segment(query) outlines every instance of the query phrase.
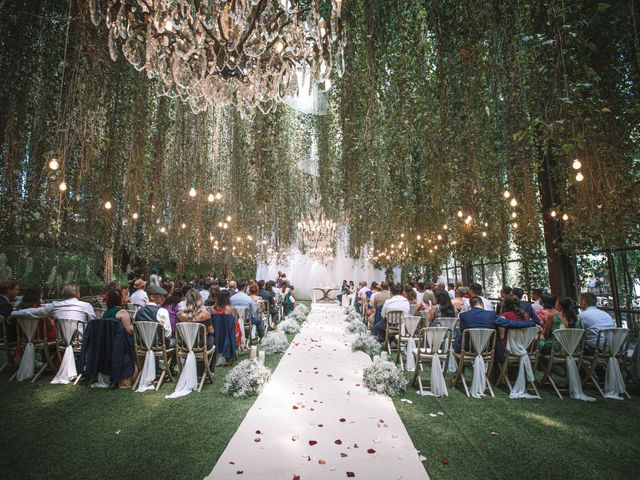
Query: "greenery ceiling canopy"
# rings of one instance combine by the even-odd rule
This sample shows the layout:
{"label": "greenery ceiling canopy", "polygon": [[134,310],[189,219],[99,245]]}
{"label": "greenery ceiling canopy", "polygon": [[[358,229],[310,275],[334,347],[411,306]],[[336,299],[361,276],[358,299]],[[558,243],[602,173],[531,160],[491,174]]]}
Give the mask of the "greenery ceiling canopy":
{"label": "greenery ceiling canopy", "polygon": [[[373,260],[381,265],[436,264],[450,254],[462,259],[506,255],[512,246],[523,256],[537,255],[542,245],[542,220],[550,215],[563,227],[563,249],[572,252],[617,247],[637,240],[640,229],[639,187],[640,57],[638,2],[627,0],[604,2],[565,1],[343,0],[342,5],[345,73],[342,77],[331,71],[330,107],[326,116],[303,115],[280,103],[271,113],[247,116],[231,105],[213,105],[197,114],[178,98],[158,95],[158,79],[149,79],[121,57],[111,61],[105,25],[93,26],[86,1],[4,0],[0,2],[0,167],[0,244],[69,249],[109,249],[120,255],[188,262],[248,262],[282,252],[296,241],[297,224],[307,216],[316,197],[328,219],[348,227],[350,253],[358,256],[366,244]],[[541,208],[539,173],[543,160],[550,155],[556,160],[552,176],[559,190],[552,210]],[[297,169],[300,159],[318,155],[318,177]]]}

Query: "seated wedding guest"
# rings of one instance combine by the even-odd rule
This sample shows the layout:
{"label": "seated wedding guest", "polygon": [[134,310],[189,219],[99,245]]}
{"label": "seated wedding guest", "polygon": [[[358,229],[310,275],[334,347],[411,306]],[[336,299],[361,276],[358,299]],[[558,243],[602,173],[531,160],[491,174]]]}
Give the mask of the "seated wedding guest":
{"label": "seated wedding guest", "polygon": [[449,294],[450,299],[453,299],[455,296],[455,288],[454,283],[449,282],[447,286],[448,296]]}
{"label": "seated wedding guest", "polygon": [[[26,289],[18,306],[17,307],[18,310],[41,307],[42,303],[42,288],[39,286],[34,286]],[[47,316],[46,319],[46,334],[47,340],[52,342],[56,340],[57,336],[55,322],[51,316]],[[40,331],[38,333],[38,338],[42,337],[44,332]]]}
{"label": "seated wedding guest", "polygon": [[169,315],[170,324],[172,329],[171,337],[174,338],[175,336],[175,326],[177,322],[178,313],[180,312],[179,305],[184,299],[182,289],[174,289],[174,292],[167,297],[165,299],[161,306],[166,309]]}
{"label": "seated wedding guest", "polygon": [[276,303],[276,296],[273,290],[274,282],[270,280],[266,284],[264,280],[260,280],[257,282],[259,287],[258,294],[259,296],[268,303],[269,312],[272,322],[278,322],[278,309]]}
{"label": "seated wedding guest", "polygon": [[151,270],[151,274],[149,278],[149,285],[152,286],[156,286],[161,287],[162,280],[162,276],[158,275],[158,270],[156,267],[152,267]]}
{"label": "seated wedding guest", "polygon": [[447,283],[446,280],[445,276],[443,275],[441,271],[438,271],[437,274],[437,278],[435,282],[438,286],[440,284],[444,285]]}
{"label": "seated wedding guest", "polygon": [[237,284],[238,288],[238,292],[232,295],[230,301],[232,307],[245,307],[247,309],[251,324],[256,326],[258,335],[261,339],[264,334],[264,320],[257,315],[257,302],[245,293],[244,294],[245,285],[243,281]]}
{"label": "seated wedding guest", "polygon": [[111,291],[107,296],[106,303],[107,309],[103,314],[102,319],[111,319],[115,318],[121,322],[123,327],[129,335],[133,335],[134,328],[133,327],[132,320],[128,311],[124,308],[128,295],[128,289],[124,290],[127,294],[123,294],[122,289],[117,289]]}
{"label": "seated wedding guest", "polygon": [[503,300],[507,295],[511,295],[512,293],[512,288],[508,286],[503,286],[500,290],[499,294],[499,298],[496,305],[496,311],[499,315],[502,311],[503,307]]}
{"label": "seated wedding guest", "polygon": [[524,290],[518,287],[514,287],[511,292],[518,298],[521,308],[528,314],[532,321],[539,323],[539,319],[532,305],[529,302],[521,300],[524,296]]}
{"label": "seated wedding guest", "polygon": [[438,318],[445,317],[456,317],[456,312],[451,300],[447,292],[445,291],[436,291],[436,302],[435,307],[430,310],[428,319],[430,324],[437,322]]}
{"label": "seated wedding guest", "polygon": [[435,285],[431,282],[429,282],[427,286],[426,285],[425,290],[423,294],[423,303],[427,305],[435,305],[436,301],[435,296],[435,290],[436,292]]}
{"label": "seated wedding guest", "polygon": [[517,296],[511,294],[503,297],[502,302],[502,309],[500,315],[505,318],[509,320],[516,321],[534,321],[527,312],[523,309],[520,301]]}
{"label": "seated wedding guest", "polygon": [[391,298],[388,285],[385,281],[380,284],[380,291],[375,293],[371,298],[370,301],[372,313],[369,317],[368,322],[371,327],[376,323],[382,320],[382,308],[384,304],[387,300]]}
{"label": "seated wedding guest", "polygon": [[239,291],[237,282],[234,280],[229,280],[227,283],[227,290],[229,290],[231,296],[235,295],[238,291]]}
{"label": "seated wedding guest", "polygon": [[191,289],[186,295],[186,308],[178,313],[178,322],[194,322],[202,324],[206,327],[206,347],[209,351],[214,345],[214,330],[211,318],[211,313],[205,308],[203,299],[199,292],[195,289]]}
{"label": "seated wedding guest", "polygon": [[546,325],[547,320],[552,321],[557,312],[555,308],[557,301],[556,297],[543,291],[541,295],[541,300],[543,309],[536,312],[537,315],[540,320],[541,324]]}
{"label": "seated wedding guest", "polygon": [[[477,283],[471,283],[469,286],[470,295],[479,297],[482,300],[484,309],[490,311],[494,311],[493,305],[491,301],[483,296],[482,295],[483,289],[481,285]],[[463,312],[470,310],[472,307],[470,304],[470,298],[469,301],[465,301],[465,305],[463,308]]]}
{"label": "seated wedding guest", "polygon": [[403,294],[403,286],[399,283],[395,283],[391,285],[390,290],[391,297],[382,304],[381,315],[382,319],[374,324],[374,333],[380,342],[384,342],[386,327],[386,318],[387,312],[394,311],[401,311],[405,315],[410,315],[410,304]]}
{"label": "seated wedding guest", "polygon": [[107,303],[106,302],[107,298],[112,291],[119,290],[121,289],[121,285],[119,281],[115,280],[108,283],[105,288],[105,292],[103,296],[103,302]]}
{"label": "seated wedding guest", "polygon": [[538,344],[542,353],[549,353],[551,349],[552,339],[552,333],[559,329],[568,328],[583,328],[583,324],[577,314],[574,301],[569,297],[559,297],[556,303],[555,310],[556,314],[552,316],[548,316],[546,319],[542,336]]}
{"label": "seated wedding guest", "polygon": [[591,349],[595,349],[599,332],[605,328],[615,328],[616,324],[612,317],[606,312],[597,308],[597,299],[596,295],[590,292],[580,294],[579,303],[581,311],[579,317],[586,331],[585,346]]}
{"label": "seated wedding guest", "polygon": [[150,286],[147,292],[149,296],[149,300],[147,304],[136,312],[134,318],[134,322],[142,321],[157,322],[163,326],[164,330],[166,343],[170,345],[170,340],[173,332],[168,310],[161,306],[164,302],[168,292],[161,287],[154,286]]}
{"label": "seated wedding guest", "polygon": [[[511,321],[497,315],[494,311],[486,310],[483,298],[479,296],[473,296],[469,301],[471,309],[460,314],[459,321],[459,332],[455,334],[454,351],[458,353],[461,351],[461,344],[464,330],[471,328],[486,328],[496,330],[496,335],[498,335],[497,327],[510,328],[518,328],[533,327],[537,325],[533,322],[517,321]],[[495,354],[497,362],[500,363],[504,360],[504,352],[502,342],[496,340]]]}
{"label": "seated wedding guest", "polygon": [[15,280],[8,280],[0,283],[0,316],[4,317],[8,341],[15,341],[17,337],[16,326],[11,317],[13,310],[13,303],[18,295],[19,293],[19,283]]}
{"label": "seated wedding guest", "polygon": [[416,301],[418,305],[421,305],[423,302],[425,290],[425,286],[424,282],[418,280],[417,285],[415,290],[416,292]]}
{"label": "seated wedding guest", "polygon": [[535,312],[538,313],[538,312],[543,310],[543,304],[542,297],[544,290],[540,288],[533,288],[531,294],[532,306]]}
{"label": "seated wedding guest", "polygon": [[455,295],[451,302],[455,310],[456,314],[458,314],[461,312],[464,305],[464,295],[466,294],[466,290],[463,286],[458,286],[455,291]]}
{"label": "seated wedding guest", "polygon": [[199,292],[200,293],[202,297],[204,302],[206,303],[209,298],[210,294],[209,290],[211,285],[205,280],[203,283],[201,288]]}
{"label": "seated wedding guest", "polygon": [[283,301],[284,307],[283,311],[284,311],[285,316],[292,312],[295,306],[295,291],[293,285],[287,284],[288,285]]}
{"label": "seated wedding guest", "polygon": [[258,285],[255,281],[251,281],[248,286],[248,294],[251,299],[255,302],[258,302],[263,298],[258,295],[259,291],[259,289]]}
{"label": "seated wedding guest", "polygon": [[214,336],[216,348],[216,353],[224,356],[227,365],[231,364],[235,357],[236,348],[242,346],[242,332],[237,317],[237,311],[230,305],[230,293],[227,289],[221,290],[218,293],[216,304],[213,308],[212,313],[212,320],[214,328]]}
{"label": "seated wedding guest", "polygon": [[129,299],[129,303],[133,304],[137,308],[146,306],[149,302],[149,297],[146,291],[145,292],[146,283],[143,279],[139,278],[134,282],[134,291],[131,295]]}
{"label": "seated wedding guest", "polygon": [[44,318],[50,316],[56,319],[61,318],[66,319],[87,321],[96,319],[96,314],[91,304],[80,300],[80,288],[74,284],[68,284],[63,287],[61,294],[62,300],[53,302],[41,307],[14,311],[12,316],[30,316],[40,318]]}
{"label": "seated wedding guest", "polygon": [[186,284],[181,287],[180,295],[183,299],[177,304],[178,311],[183,310],[186,306],[186,295],[191,288],[188,284]]}

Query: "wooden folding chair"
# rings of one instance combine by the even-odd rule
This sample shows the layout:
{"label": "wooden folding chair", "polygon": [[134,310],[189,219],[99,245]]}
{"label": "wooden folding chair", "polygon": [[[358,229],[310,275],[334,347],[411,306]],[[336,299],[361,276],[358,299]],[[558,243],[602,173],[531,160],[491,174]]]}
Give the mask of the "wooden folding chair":
{"label": "wooden folding chair", "polygon": [[[421,396],[423,394],[425,387],[422,380],[423,364],[432,363],[435,357],[444,361],[443,372],[446,372],[451,344],[451,331],[446,327],[428,327],[420,329],[419,336],[421,342],[420,346],[413,352],[410,352],[414,355],[416,366],[411,386],[416,387],[416,381],[418,382]],[[431,389],[430,380],[427,388]],[[408,356],[411,353],[407,352]]]}
{"label": "wooden folding chair", "polygon": [[[16,322],[18,335],[17,346],[23,356],[24,350],[29,343],[34,344],[36,356],[39,351],[44,359],[43,364],[31,380],[31,383],[35,383],[45,370],[48,368],[55,373],[56,369],[52,359],[51,350],[55,349],[57,341],[48,341],[46,334],[46,318],[38,318],[22,316],[13,317]],[[8,381],[12,381],[17,375],[19,370],[17,370]],[[38,329],[42,334],[38,337]],[[33,323],[36,323],[35,328]]]}
{"label": "wooden folding chair", "polygon": [[[398,342],[398,354],[396,357],[396,364],[400,363],[400,367],[404,369],[404,363],[402,357],[402,349],[408,345],[410,339],[419,340],[419,333],[422,326],[422,317],[418,316],[402,316],[399,331],[400,332],[395,338],[396,342]],[[407,322],[414,322],[415,329],[412,333],[407,326]],[[406,351],[405,354],[407,356],[413,353]]]}
{"label": "wooden folding chair", "polygon": [[[469,390],[464,374],[466,365],[473,367],[476,357],[480,356],[487,366],[484,373],[491,396],[495,397],[488,375],[492,369],[495,356],[495,344],[497,335],[495,329],[484,329],[478,328],[474,329],[465,329],[463,333],[460,353],[453,353],[458,363],[456,374],[451,382],[455,386],[461,378],[467,397],[471,396]],[[483,334],[488,335],[487,341],[483,345],[473,341],[473,333],[478,331],[478,334]]]}
{"label": "wooden folding chair", "polygon": [[[548,381],[552,386],[559,398],[562,399],[561,391],[569,391],[569,387],[560,389],[557,385],[552,376],[552,367],[559,366],[565,367],[567,358],[571,356],[576,359],[577,367],[579,371],[583,360],[583,353],[585,338],[585,332],[583,329],[571,328],[565,328],[554,331],[552,335],[551,349],[549,356],[540,356],[546,363],[543,379],[541,381],[542,386]],[[575,341],[570,343],[573,348],[567,351],[561,342],[564,338],[574,337]]]}
{"label": "wooden folding chair", "polygon": [[206,346],[206,328],[204,324],[191,322],[185,323],[177,323],[175,335],[176,340],[175,353],[177,362],[180,372],[182,372],[182,364],[181,359],[186,359],[190,350],[184,337],[183,329],[188,328],[197,328],[198,330],[195,342],[191,350],[194,352],[196,359],[202,361],[204,365],[203,373],[199,385],[199,393],[202,389],[206,378],[208,378],[212,384],[215,371],[215,366],[211,364],[215,356],[215,344],[209,351]]}
{"label": "wooden folding chair", "polygon": [[[584,364],[587,369],[587,373],[582,381],[584,387],[588,381],[592,382],[603,398],[605,398],[605,394],[602,389],[597,377],[595,370],[598,365],[604,366],[609,369],[609,359],[612,358],[618,363],[621,373],[625,370],[629,337],[629,331],[625,328],[607,328],[599,331],[596,343],[596,348],[593,354],[588,355],[583,353],[582,358]],[[628,398],[631,398],[626,389],[626,384],[623,394]]]}
{"label": "wooden folding chair", "polygon": [[[57,336],[56,353],[59,363],[61,361],[67,346],[71,346],[75,357],[75,355],[80,355],[82,344],[81,335],[81,331],[86,324],[86,321],[80,320],[63,319],[55,319],[56,323]],[[72,335],[69,338],[66,334],[65,336],[64,325],[67,322],[71,324],[75,324]],[[74,386],[81,380],[82,374],[78,374],[74,381]]]}
{"label": "wooden folding chair", "polygon": [[[386,313],[386,326],[384,344],[383,342],[382,348],[387,350],[390,356],[391,354],[391,343],[396,340],[396,336],[400,335],[400,329],[402,317],[405,314],[401,311],[390,311]],[[400,342],[396,342],[396,354],[397,352],[396,364],[400,353]]]}
{"label": "wooden folding chair", "polygon": [[[525,348],[530,361],[533,372],[535,373],[538,367],[539,357],[539,351],[537,345],[537,340],[539,336],[537,327],[530,327],[522,329],[511,329],[507,330],[507,346],[504,361],[499,365],[500,369],[500,374],[496,382],[496,387],[505,381],[511,392],[512,386],[508,374],[509,367],[520,367],[520,357],[509,350],[509,336],[522,334],[526,331],[530,335],[532,335],[529,343]],[[540,396],[535,381],[530,382],[536,395]],[[532,334],[535,329],[536,335]]]}
{"label": "wooden folding chair", "polygon": [[269,304],[267,300],[262,299],[258,301],[258,309],[257,313],[262,319],[265,326],[265,333],[268,331],[274,329],[271,320],[271,316],[269,310]]}
{"label": "wooden folding chair", "polygon": [[[171,370],[171,360],[175,352],[175,348],[167,348],[165,340],[165,329],[160,323],[156,322],[139,321],[133,323],[134,329],[134,344],[138,373],[134,382],[133,389],[135,392],[140,381],[146,355],[148,350],[153,353],[154,358],[162,361],[162,370],[159,378],[156,384],[155,391],[159,390],[166,376],[172,381],[174,380]],[[148,346],[144,336],[144,328],[156,328],[151,342]]]}
{"label": "wooden folding chair", "polygon": [[2,316],[0,316],[0,332],[2,336],[1,338],[0,349],[4,351],[6,358],[4,363],[0,367],[0,373],[9,365],[15,365],[15,358],[17,345],[17,341],[9,341],[7,331],[5,318]]}

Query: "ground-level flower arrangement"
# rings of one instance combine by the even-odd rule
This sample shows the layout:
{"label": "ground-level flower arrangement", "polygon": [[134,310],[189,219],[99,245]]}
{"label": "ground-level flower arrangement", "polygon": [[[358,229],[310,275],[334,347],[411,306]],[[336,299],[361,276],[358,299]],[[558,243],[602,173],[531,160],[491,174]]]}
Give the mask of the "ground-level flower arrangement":
{"label": "ground-level flower arrangement", "polygon": [[371,365],[363,370],[363,384],[372,391],[390,396],[397,396],[406,390],[407,380],[402,370],[393,363],[388,361],[381,360],[377,360]]}
{"label": "ground-level flower arrangement", "polygon": [[287,334],[298,334],[301,328],[300,324],[295,317],[287,316],[285,320],[278,325],[278,330],[283,332]]}
{"label": "ground-level flower arrangement", "polygon": [[369,333],[362,333],[355,338],[352,343],[352,351],[363,351],[371,357],[375,355],[380,354],[381,346],[377,339]]}
{"label": "ground-level flower arrangement", "polygon": [[294,307],[293,313],[297,313],[306,318],[309,314],[309,310],[307,306],[303,304],[299,303]]}
{"label": "ground-level flower arrangement", "polygon": [[355,307],[351,305],[348,306],[344,308],[344,313],[348,315],[352,312],[357,313]]}
{"label": "ground-level flower arrangement", "polygon": [[285,352],[284,351],[289,347],[289,343],[283,330],[279,330],[277,331],[271,331],[265,334],[261,341],[259,345],[260,350],[264,351],[267,355]]}
{"label": "ground-level flower arrangement", "polygon": [[232,396],[236,398],[243,398],[259,394],[270,378],[271,370],[255,360],[246,359],[240,362],[227,373],[221,391],[224,394]]}
{"label": "ground-level flower arrangement", "polygon": [[294,310],[295,311],[285,317],[285,320],[289,319],[298,323],[302,323],[306,320],[306,316],[301,313]]}
{"label": "ground-level flower arrangement", "polygon": [[349,321],[357,320],[361,322],[363,321],[363,316],[358,313],[354,311],[348,314],[345,320],[351,322]]}
{"label": "ground-level flower arrangement", "polygon": [[348,321],[346,328],[347,333],[362,334],[368,332],[368,330],[364,323],[360,320],[353,320],[349,322]]}

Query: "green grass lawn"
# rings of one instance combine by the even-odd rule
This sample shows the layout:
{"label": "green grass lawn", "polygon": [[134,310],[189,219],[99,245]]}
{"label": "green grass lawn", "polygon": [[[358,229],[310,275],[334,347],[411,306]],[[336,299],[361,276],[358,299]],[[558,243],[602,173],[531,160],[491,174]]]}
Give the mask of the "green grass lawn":
{"label": "green grass lawn", "polygon": [[[409,383],[408,392],[395,400],[396,407],[416,447],[427,459],[424,463],[431,479],[488,479],[503,478],[526,479],[625,479],[640,478],[640,392],[631,386],[632,400],[617,401],[598,398],[596,402],[585,402],[566,398],[561,401],[549,387],[541,390],[542,400],[510,400],[505,390],[494,389],[497,398],[486,397],[479,399],[467,398],[462,389],[453,389],[448,378],[449,398],[419,397]],[[586,394],[597,397],[597,391],[587,389]],[[414,404],[401,403],[400,398],[410,399]],[[428,414],[445,413],[434,418]]]}

